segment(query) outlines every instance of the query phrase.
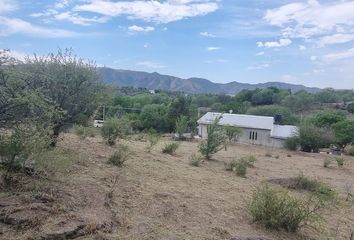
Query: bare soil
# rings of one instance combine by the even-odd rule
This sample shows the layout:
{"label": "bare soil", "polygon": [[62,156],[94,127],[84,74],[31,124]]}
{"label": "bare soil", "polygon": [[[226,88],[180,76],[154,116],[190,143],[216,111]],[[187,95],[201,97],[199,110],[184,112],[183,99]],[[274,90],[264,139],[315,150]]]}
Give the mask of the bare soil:
{"label": "bare soil", "polygon": [[[303,153],[257,146],[241,145],[228,146],[228,151],[222,151],[214,155],[212,161],[204,161],[200,167],[189,166],[189,157],[198,151],[198,142],[182,142],[175,156],[162,154],[161,149],[169,139],[164,139],[148,154],[145,149],[148,143],[140,141],[121,141],[117,144],[127,144],[133,153],[129,160],[120,168],[107,164],[107,160],[116,147],[107,147],[99,137],[81,140],[73,134],[63,134],[60,144],[64,149],[76,151],[80,157],[67,172],[53,178],[49,181],[42,180],[28,181],[21,179],[22,187],[16,190],[3,189],[0,193],[0,239],[169,239],[173,240],[186,239],[249,239],[253,240],[282,239],[349,239],[354,227],[354,214],[353,201],[347,193],[354,190],[354,157],[345,157],[346,161],[344,167],[338,167],[334,164],[329,168],[323,168],[323,160],[327,155]],[[297,234],[267,230],[253,222],[246,209],[247,201],[256,187],[269,180],[295,177],[301,173],[306,176],[328,184],[338,192],[338,201],[335,206],[327,208],[323,211],[324,221],[317,229],[303,228]],[[225,171],[224,163],[236,158],[253,154],[258,160],[253,168],[249,168],[246,179],[238,177],[232,172]]]}

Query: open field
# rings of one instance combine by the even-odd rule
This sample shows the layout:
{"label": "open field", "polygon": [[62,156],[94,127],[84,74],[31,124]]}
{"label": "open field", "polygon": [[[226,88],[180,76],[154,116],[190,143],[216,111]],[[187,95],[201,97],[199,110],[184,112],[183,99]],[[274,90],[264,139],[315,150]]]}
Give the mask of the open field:
{"label": "open field", "polygon": [[[79,239],[201,239],[239,239],[236,237],[262,237],[268,239],[349,239],[354,227],[354,209],[352,201],[345,201],[349,187],[354,184],[354,157],[346,157],[345,167],[339,168],[334,162],[330,168],[323,168],[323,160],[327,155],[290,152],[283,150],[252,146],[240,145],[229,146],[227,151],[221,151],[213,156],[213,160],[203,162],[200,167],[189,166],[189,156],[197,151],[198,142],[182,142],[175,156],[162,154],[161,149],[169,139],[163,139],[149,154],[145,150],[147,143],[140,141],[120,141],[119,144],[127,144],[133,153],[122,169],[106,164],[107,160],[114,151],[115,147],[106,146],[100,137],[81,140],[73,134],[64,134],[59,144],[62,149],[76,153],[74,163],[55,178],[54,182],[37,181],[35,185],[23,183],[18,193],[8,190],[0,192],[0,216],[6,224],[0,223],[0,239],[59,239],[63,236]],[[338,192],[338,204],[323,211],[324,221],[317,231],[306,227],[297,234],[265,230],[262,226],[254,224],[246,209],[247,200],[256,186],[270,179],[295,177],[301,173],[330,185]],[[239,178],[232,172],[225,171],[224,164],[234,158],[253,154],[258,160],[253,168],[248,169],[247,178]]]}

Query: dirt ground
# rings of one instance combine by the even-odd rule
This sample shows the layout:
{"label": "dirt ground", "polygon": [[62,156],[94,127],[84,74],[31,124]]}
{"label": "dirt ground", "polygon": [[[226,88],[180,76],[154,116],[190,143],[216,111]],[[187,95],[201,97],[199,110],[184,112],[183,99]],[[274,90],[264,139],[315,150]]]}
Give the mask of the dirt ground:
{"label": "dirt ground", "polygon": [[[106,164],[107,160],[114,151],[115,147],[106,146],[99,137],[81,140],[73,134],[64,134],[60,143],[61,148],[77,151],[81,158],[65,173],[54,181],[49,183],[40,182],[35,186],[15,193],[11,191],[1,191],[0,196],[0,239],[167,239],[171,240],[190,239],[254,239],[349,239],[354,227],[354,214],[353,201],[345,201],[352,185],[354,193],[354,157],[346,157],[345,167],[339,168],[334,162],[330,168],[323,168],[323,160],[327,155],[302,153],[256,146],[237,145],[229,146],[227,151],[223,150],[213,156],[213,160],[203,162],[200,167],[189,166],[189,157],[197,151],[198,142],[182,142],[175,156],[162,154],[161,149],[169,139],[164,139],[148,154],[145,149],[148,143],[140,141],[122,141],[118,143],[128,145],[133,153],[122,169]],[[326,208],[323,212],[324,220],[320,227],[316,230],[308,228],[302,229],[297,234],[266,230],[261,226],[254,224],[246,208],[247,201],[255,188],[268,179],[296,177],[300,173],[330,185],[339,193],[338,202],[335,207]],[[253,168],[248,169],[247,178],[239,178],[232,172],[225,171],[224,163],[236,158],[253,154],[258,160]]]}

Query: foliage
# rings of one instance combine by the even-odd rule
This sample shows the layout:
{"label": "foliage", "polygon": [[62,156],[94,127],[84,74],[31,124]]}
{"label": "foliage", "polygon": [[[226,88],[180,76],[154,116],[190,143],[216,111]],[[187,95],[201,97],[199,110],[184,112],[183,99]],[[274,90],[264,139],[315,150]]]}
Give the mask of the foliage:
{"label": "foliage", "polygon": [[249,156],[238,159],[239,160],[234,159],[230,162],[225,164],[225,167],[226,171],[231,171],[235,172],[237,176],[244,177],[246,176],[248,166],[249,167],[254,167],[254,163],[258,160],[253,156],[251,155]]}
{"label": "foliage", "polygon": [[299,144],[299,138],[296,136],[292,136],[294,137],[287,138],[284,143],[284,147],[289,150],[294,151],[298,150]]}
{"label": "foliage", "polygon": [[302,226],[308,224],[312,224],[320,220],[321,218],[319,211],[323,207],[323,203],[316,198],[312,196],[305,200],[298,199],[290,195],[288,191],[281,189],[272,188],[266,185],[257,188],[253,193],[248,205],[248,209],[255,222],[264,225],[266,228],[278,230],[283,229],[290,232],[295,232]]}
{"label": "foliage", "polygon": [[344,121],[343,121],[336,123],[333,127],[335,133],[335,137],[338,144],[342,146],[345,146],[351,143],[354,143],[354,121],[352,120],[346,120]]}
{"label": "foliage", "polygon": [[313,125],[309,123],[303,123],[299,128],[299,143],[302,151],[309,152],[318,152],[320,148],[327,147],[334,142],[334,137],[333,133],[330,129],[320,128]]}
{"label": "foliage", "polygon": [[226,136],[224,131],[223,128],[218,125],[220,118],[216,118],[212,123],[208,125],[207,130],[207,139],[202,141],[199,146],[199,151],[207,160],[211,160],[212,155],[223,149],[225,141],[226,141]]}
{"label": "foliage", "polygon": [[105,121],[101,129],[101,134],[103,138],[108,145],[113,146],[118,138],[123,138],[128,134],[129,134],[130,129],[129,122],[123,119],[112,118]]}
{"label": "foliage", "polygon": [[340,157],[336,157],[335,159],[337,163],[338,166],[340,167],[344,166],[345,160],[344,158]]}
{"label": "foliage", "polygon": [[189,164],[192,166],[199,167],[203,160],[202,157],[195,154],[192,154],[189,158]]}
{"label": "foliage", "polygon": [[129,150],[128,146],[123,145],[119,145],[118,144],[117,149],[110,157],[109,156],[108,163],[119,167],[122,167],[125,162],[126,162],[131,154],[130,150]]}
{"label": "foliage", "polygon": [[354,146],[350,146],[347,152],[349,154],[347,155],[354,156]]}
{"label": "foliage", "polygon": [[183,138],[183,134],[187,131],[188,123],[188,117],[181,115],[183,116],[178,117],[176,121],[176,125],[175,130],[178,135],[178,138],[181,139]]}
{"label": "foliage", "polygon": [[142,129],[155,129],[155,130],[160,132],[164,132],[170,128],[169,125],[167,116],[168,112],[168,107],[164,105],[158,104],[150,104],[152,105],[147,105],[143,108],[141,113],[139,117],[142,125]]}
{"label": "foliage", "polygon": [[161,137],[161,135],[157,132],[154,130],[150,130],[147,137],[148,141],[147,151],[150,152],[151,152],[152,148],[158,143]]}
{"label": "foliage", "polygon": [[253,168],[255,163],[257,160],[258,159],[254,156],[252,155],[248,155],[250,156],[243,157],[240,159],[240,163],[241,162],[246,166],[252,168]]}
{"label": "foliage", "polygon": [[234,141],[235,141],[241,136],[242,132],[243,131],[239,128],[234,126],[226,125],[228,126],[224,126],[225,131],[227,138],[227,142],[225,142],[225,150],[227,150],[227,144],[229,144]]}
{"label": "foliage", "polygon": [[10,132],[2,133],[0,135],[0,163],[2,168],[8,173],[24,171],[26,167],[29,162],[34,160],[33,157],[37,154],[45,150],[48,146],[49,139],[47,131],[43,130],[43,126],[24,124],[26,125],[16,125]]}
{"label": "foliage", "polygon": [[349,105],[348,103],[347,110],[348,112],[354,114],[354,103],[350,103]]}
{"label": "foliage", "polygon": [[330,128],[335,124],[339,122],[343,121],[347,118],[346,117],[345,113],[338,111],[323,111],[319,113],[312,119],[313,124],[318,127],[323,128]]}
{"label": "foliage", "polygon": [[245,162],[239,161],[237,165],[236,163],[235,169],[236,170],[234,170],[237,176],[242,177],[246,177],[247,171],[247,166]]}
{"label": "foliage", "polygon": [[271,105],[267,106],[261,106],[250,108],[247,112],[247,114],[262,116],[274,116],[278,114],[282,115],[282,120],[281,118],[280,124],[296,125],[299,121],[299,119],[294,115],[291,112],[288,108],[280,106],[274,105]]}
{"label": "foliage", "polygon": [[162,153],[170,154],[171,155],[175,154],[175,153],[179,146],[179,143],[173,142],[175,143],[172,143],[166,144],[162,150]]}
{"label": "foliage", "polygon": [[88,137],[95,137],[96,133],[96,129],[95,129],[92,127],[87,127],[80,125],[74,125],[73,127],[74,133],[82,139],[84,139]]}
{"label": "foliage", "polygon": [[308,191],[314,193],[319,199],[324,200],[332,200],[334,199],[336,194],[334,190],[333,190],[328,186],[322,183],[315,180],[310,179],[302,174],[295,178],[295,189]]}

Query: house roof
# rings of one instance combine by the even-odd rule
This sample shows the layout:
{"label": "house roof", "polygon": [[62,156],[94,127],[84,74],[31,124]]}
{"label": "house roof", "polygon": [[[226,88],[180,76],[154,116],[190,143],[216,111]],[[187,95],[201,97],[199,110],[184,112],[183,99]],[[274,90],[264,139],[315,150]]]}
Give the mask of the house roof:
{"label": "house roof", "polygon": [[286,125],[280,125],[274,124],[274,117],[264,116],[247,115],[239,114],[220,113],[212,112],[208,112],[198,120],[198,124],[211,124],[217,117],[221,117],[219,124],[226,126],[226,125],[235,126],[246,128],[258,129],[269,130],[271,131],[271,137],[275,138],[284,139],[292,136],[297,133],[298,129],[296,126]]}
{"label": "house roof", "polygon": [[296,126],[288,125],[278,125],[274,124],[271,133],[271,137],[276,138],[285,139],[295,135],[298,131],[298,129]]}
{"label": "house roof", "polygon": [[242,127],[247,128],[262,129],[271,130],[273,129],[274,121],[274,117],[260,116],[248,115],[236,114],[220,113],[212,112],[208,112],[198,120],[199,125],[200,124],[209,124],[213,122],[216,118],[222,116],[219,123],[221,125],[228,125]]}

